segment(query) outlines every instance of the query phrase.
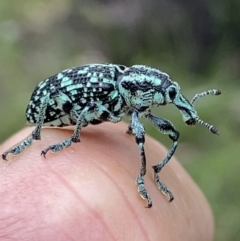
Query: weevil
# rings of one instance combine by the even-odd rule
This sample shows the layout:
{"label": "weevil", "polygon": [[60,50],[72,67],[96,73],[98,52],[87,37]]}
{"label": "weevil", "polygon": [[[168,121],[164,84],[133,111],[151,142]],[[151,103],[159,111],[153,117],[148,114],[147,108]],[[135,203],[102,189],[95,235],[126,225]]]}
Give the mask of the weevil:
{"label": "weevil", "polygon": [[201,124],[214,134],[218,134],[218,130],[213,126],[201,120],[198,115],[193,105],[194,101],[201,97],[208,95],[218,95],[222,93],[216,89],[209,90],[195,95],[191,101],[188,101],[181,92],[180,87],[177,82],[172,81],[169,75],[157,69],[142,65],[135,65],[128,67],[122,65],[110,64],[90,64],[82,66],[70,68],[52,76],[39,83],[33,92],[26,111],[26,118],[29,123],[35,125],[35,128],[30,136],[24,140],[18,145],[3,153],[2,157],[5,161],[9,153],[16,155],[20,153],[35,140],[40,140],[41,130],[42,126],[56,126],[60,127],[72,125],[75,126],[72,136],[58,143],[49,146],[40,153],[45,157],[49,150],[55,153],[74,143],[80,142],[80,130],[90,124],[96,125],[106,121],[116,123],[121,121],[124,116],[130,116],[130,123],[128,127],[127,133],[134,136],[140,152],[140,157],[141,165],[140,172],[136,179],[136,183],[141,197],[147,200],[147,206],[149,209],[152,205],[152,201],[145,187],[144,176],[146,173],[146,159],[144,147],[145,139],[145,129],[143,125],[140,121],[141,116],[148,119],[154,126],[157,130],[163,134],[167,134],[172,141],[172,145],[164,159],[156,165],[152,167],[154,171],[154,179],[158,188],[165,194],[169,196],[170,203],[174,198],[173,194],[159,178],[159,173],[172,157],[178,145],[179,133],[171,122],[165,119],[152,115],[151,110],[152,106],[163,106],[169,104],[174,104],[179,110],[185,123],[189,125]]}

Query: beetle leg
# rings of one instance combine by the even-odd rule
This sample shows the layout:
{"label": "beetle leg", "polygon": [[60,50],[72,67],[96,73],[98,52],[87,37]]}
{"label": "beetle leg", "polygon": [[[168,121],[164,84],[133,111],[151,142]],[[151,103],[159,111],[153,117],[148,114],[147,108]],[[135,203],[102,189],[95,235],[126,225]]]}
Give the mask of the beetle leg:
{"label": "beetle leg", "polygon": [[18,145],[17,146],[10,149],[2,154],[2,159],[7,160],[7,155],[11,153],[11,154],[16,155],[20,154],[26,147],[31,145],[33,140],[33,139],[34,138],[31,137],[27,138]]}
{"label": "beetle leg", "polygon": [[140,122],[138,118],[138,114],[136,111],[132,113],[131,128],[132,134],[135,135],[135,139],[140,151],[141,163],[141,167],[140,172],[136,180],[136,183],[138,187],[138,191],[143,199],[147,199],[148,204],[147,205],[146,207],[149,208],[152,206],[152,201],[146,190],[143,177],[146,173],[146,160],[144,147],[145,139],[145,131],[143,126]]}
{"label": "beetle leg", "polygon": [[131,122],[128,126],[128,130],[127,128],[126,133],[130,135],[134,135],[133,132],[131,125]]}
{"label": "beetle leg", "polygon": [[69,138],[59,143],[50,146],[42,151],[41,156],[42,154],[45,158],[46,153],[50,150],[54,153],[55,153],[61,150],[66,147],[68,147],[73,143],[81,142],[80,141],[79,136],[82,127],[88,125],[86,124],[92,121],[92,120],[97,119],[104,121],[109,121],[115,123],[121,121],[121,117],[115,116],[108,110],[102,105],[99,104],[94,102],[90,102],[89,105],[88,103],[79,115],[76,110],[73,108],[70,112],[70,117],[76,121],[75,129],[73,135]]}
{"label": "beetle leg", "polygon": [[159,174],[158,174],[165,165],[166,165],[173,155],[178,145],[179,133],[174,127],[172,123],[164,119],[157,117],[156,117],[149,113],[149,114],[146,115],[146,118],[153,124],[155,128],[163,134],[168,134],[170,139],[173,141],[172,145],[169,151],[164,159],[158,164],[152,167],[154,170],[154,179],[157,184],[157,186],[164,194],[169,195],[169,202],[171,202],[174,198],[171,192],[160,180]]}
{"label": "beetle leg", "polygon": [[11,153],[11,154],[16,155],[20,154],[26,147],[31,145],[34,139],[35,140],[40,140],[41,138],[40,134],[42,125],[43,125],[45,114],[48,102],[49,102],[49,95],[48,95],[46,96],[45,96],[41,106],[39,108],[39,114],[37,120],[35,129],[33,131],[31,136],[25,139],[18,145],[10,149],[2,154],[2,159],[7,160],[7,155]]}
{"label": "beetle leg", "polygon": [[[90,102],[82,111],[80,115],[78,117],[78,114],[74,111],[73,110],[70,114],[73,118],[77,120],[75,130],[72,136],[72,140],[78,140],[78,139],[82,125],[83,120],[88,123],[92,121],[94,119],[98,119],[103,121],[107,121],[115,123],[119,122],[122,118],[114,115],[102,105],[98,103],[94,102]],[[80,141],[75,141],[78,142]]]}

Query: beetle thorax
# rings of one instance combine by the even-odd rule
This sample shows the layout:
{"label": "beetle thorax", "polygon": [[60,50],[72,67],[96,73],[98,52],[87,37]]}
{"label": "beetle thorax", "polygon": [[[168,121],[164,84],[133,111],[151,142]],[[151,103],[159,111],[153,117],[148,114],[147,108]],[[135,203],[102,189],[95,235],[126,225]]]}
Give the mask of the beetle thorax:
{"label": "beetle thorax", "polygon": [[147,109],[154,105],[165,105],[166,103],[165,93],[167,88],[172,84],[172,81],[170,80],[168,75],[158,70],[148,67],[139,65],[135,65],[127,69],[124,73],[119,83],[119,91],[128,106],[141,110]]}

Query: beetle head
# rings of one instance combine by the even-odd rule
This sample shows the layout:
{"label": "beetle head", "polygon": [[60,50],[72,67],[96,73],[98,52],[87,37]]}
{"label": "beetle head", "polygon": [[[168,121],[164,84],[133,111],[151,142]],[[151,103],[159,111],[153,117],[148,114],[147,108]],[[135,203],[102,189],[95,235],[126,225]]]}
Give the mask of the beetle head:
{"label": "beetle head", "polygon": [[221,92],[217,90],[212,90],[206,91],[200,94],[196,94],[190,103],[181,93],[179,85],[175,82],[173,82],[173,84],[169,86],[166,90],[166,94],[165,98],[168,103],[172,103],[179,109],[182,116],[184,122],[188,125],[194,125],[197,123],[202,125],[206,127],[210,131],[214,134],[218,134],[218,130],[212,125],[208,124],[208,123],[201,120],[198,116],[197,112],[194,107],[193,104],[194,101],[199,98],[210,94],[215,95],[219,95]]}

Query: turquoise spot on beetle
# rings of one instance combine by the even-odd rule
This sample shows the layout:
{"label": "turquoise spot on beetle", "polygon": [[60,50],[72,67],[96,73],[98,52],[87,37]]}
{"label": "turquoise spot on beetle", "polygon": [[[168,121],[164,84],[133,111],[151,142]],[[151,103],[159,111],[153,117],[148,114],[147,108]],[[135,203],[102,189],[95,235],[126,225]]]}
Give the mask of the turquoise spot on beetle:
{"label": "turquoise spot on beetle", "polygon": [[63,78],[65,76],[61,73],[60,72],[57,76],[58,81],[59,80]]}

